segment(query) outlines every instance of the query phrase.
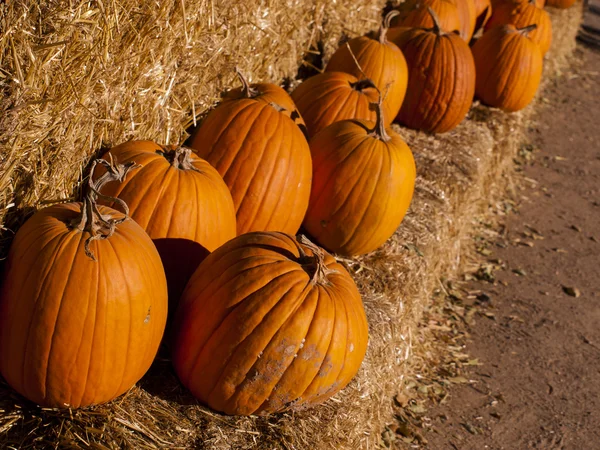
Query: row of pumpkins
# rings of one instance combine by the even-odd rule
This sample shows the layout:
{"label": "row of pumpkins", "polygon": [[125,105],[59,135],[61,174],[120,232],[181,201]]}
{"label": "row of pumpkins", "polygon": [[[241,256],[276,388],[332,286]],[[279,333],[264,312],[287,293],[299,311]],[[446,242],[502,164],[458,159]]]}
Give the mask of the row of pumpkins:
{"label": "row of pumpkins", "polygon": [[[388,127],[394,117],[408,126],[433,132],[449,131],[465,118],[475,93],[483,102],[511,111],[524,107],[534,95],[541,73],[542,54],[549,47],[550,23],[540,5],[528,0],[497,0],[493,7],[484,0],[409,0],[386,17],[378,34],[353,39],[333,54],[326,71],[305,81],[290,95],[273,84],[250,84],[239,74],[243,87],[229,91],[196,129],[186,147],[160,145],[149,141],[133,141],[117,146],[93,163],[84,202],[60,204],[39,210],[18,231],[10,249],[0,296],[0,371],[9,384],[26,398],[46,407],[80,407],[107,402],[131,388],[148,370],[161,344],[169,315],[170,325],[164,340],[170,349],[174,368],[182,383],[203,403],[226,414],[262,414],[320,403],[344,387],[357,372],[367,349],[368,325],[359,292],[348,272],[326,251],[303,236],[293,237],[302,226],[322,248],[343,255],[361,255],[379,247],[396,231],[411,201],[416,174],[412,153],[399,135]],[[468,45],[477,26],[488,29],[470,49]]]}

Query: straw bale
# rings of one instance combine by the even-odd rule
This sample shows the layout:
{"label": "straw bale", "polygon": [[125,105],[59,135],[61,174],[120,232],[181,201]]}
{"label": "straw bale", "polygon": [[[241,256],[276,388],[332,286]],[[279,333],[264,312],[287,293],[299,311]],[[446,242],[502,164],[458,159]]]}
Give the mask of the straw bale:
{"label": "straw bale", "polygon": [[[0,4],[0,86],[4,94],[0,102],[0,215],[7,244],[12,230],[33,210],[52,200],[75,197],[89,158],[100,149],[133,138],[148,138],[164,143],[182,142],[195,119],[218,100],[218,92],[234,84],[233,67],[237,66],[252,79],[280,82],[294,77],[304,53],[322,49],[326,61],[343,34],[354,36],[376,27],[384,3],[355,0],[276,0],[244,1],[192,0],[145,2],[124,1],[70,2],[56,0],[48,2],[17,1]],[[462,245],[472,225],[473,215],[490,204],[518,146],[535,105],[511,116],[476,104],[463,124],[450,133],[438,136],[398,128],[414,152],[418,168],[417,186],[412,206],[402,226],[383,248],[363,257],[342,260],[354,275],[366,306],[371,335],[367,357],[358,375],[348,388],[320,407],[268,417],[231,418],[203,408],[180,386],[167,360],[159,357],[148,375],[137,386],[111,404],[80,411],[40,410],[21,399],[0,382],[0,443],[1,447],[150,448],[271,448],[294,449],[317,448],[376,448],[382,427],[392,419],[392,399],[410,370],[416,325],[439,278],[460,268]],[[551,12],[554,28],[554,44],[546,59],[546,78],[556,75],[569,59],[581,14],[580,8]]]}

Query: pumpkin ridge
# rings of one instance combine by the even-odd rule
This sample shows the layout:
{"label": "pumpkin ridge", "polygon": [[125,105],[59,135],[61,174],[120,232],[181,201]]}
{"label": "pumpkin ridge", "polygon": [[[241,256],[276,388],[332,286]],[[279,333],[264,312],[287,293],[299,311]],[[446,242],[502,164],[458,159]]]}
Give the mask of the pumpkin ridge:
{"label": "pumpkin ridge", "polygon": [[512,34],[510,40],[507,40],[506,45],[503,47],[502,52],[499,56],[498,60],[501,60],[505,59],[505,55],[509,53],[514,56],[510,60],[510,64],[505,71],[506,77],[502,79],[503,84],[499,92],[499,97],[511,97],[514,93],[516,86],[511,86],[510,79],[514,69],[520,62],[520,58],[522,54],[522,47],[518,45],[516,56],[514,53],[513,43],[515,40],[516,34]]}
{"label": "pumpkin ridge", "polygon": [[[215,389],[217,388],[224,373],[226,373],[232,360],[239,350],[241,345],[255,333],[257,329],[263,325],[267,316],[271,314],[276,307],[281,304],[281,300],[293,290],[293,288],[300,284],[300,280],[299,280],[289,286],[287,290],[283,293],[277,301],[274,301],[271,307],[262,317],[255,327],[239,342],[231,350],[230,354],[224,359],[222,369],[219,374],[215,377],[215,381],[211,388],[208,390],[207,399],[211,397]],[[269,283],[264,287],[268,287],[271,283],[288,275],[298,271],[298,269],[294,268],[289,271],[279,275],[269,281]],[[261,351],[262,352],[267,348],[277,334],[277,330],[276,330]],[[207,342],[210,342],[223,324],[222,322],[219,327],[215,329]],[[292,313],[290,311],[283,322],[284,323],[288,320]],[[245,377],[249,374],[256,361],[255,362],[248,371]],[[247,300],[248,296],[247,295],[240,303]],[[197,360],[192,370],[194,370],[198,362]]]}
{"label": "pumpkin ridge", "polygon": [[[449,71],[452,75],[453,79],[452,88],[451,90],[452,94],[448,102],[444,106],[443,114],[438,114],[439,117],[433,123],[431,128],[435,131],[444,122],[454,122],[455,120],[454,116],[458,114],[449,115],[456,94],[456,90],[458,79],[459,78],[455,75],[458,70],[458,60],[455,45],[452,45],[451,39],[449,39],[447,47],[451,54],[443,67],[448,67],[451,63],[453,67],[453,70]],[[436,102],[440,100],[436,98]],[[444,83],[440,83],[441,86]]]}
{"label": "pumpkin ridge", "polygon": [[[362,138],[354,147],[351,151],[350,150],[338,164],[337,162],[337,166],[340,167],[345,163],[347,159],[351,157],[354,152],[362,145]],[[316,206],[320,201],[321,197],[323,193],[323,189],[320,193],[315,192],[315,196],[319,195],[313,200],[311,192],[311,199],[310,204]],[[331,171],[331,177],[327,179],[327,181],[323,184],[323,188],[324,188],[331,183],[334,176],[338,169],[334,169],[336,170]],[[330,218],[336,213],[332,211],[329,215]]]}
{"label": "pumpkin ridge", "polygon": [[[40,302],[39,298],[45,287],[47,280],[51,273],[52,266],[62,252],[66,241],[71,237],[69,234],[63,234],[52,239],[42,247],[41,251],[58,239],[59,243],[55,243],[52,259],[46,268],[46,272],[43,277],[35,296],[35,302],[32,306],[33,312],[36,312]],[[30,396],[27,382],[26,381],[26,364],[28,360],[26,356],[28,352],[30,339],[32,335],[31,328],[33,326],[35,314],[31,314],[30,323],[29,323],[23,348],[23,361],[21,371],[21,388],[27,397],[36,397],[34,396]],[[34,272],[31,270],[26,279],[27,281]],[[21,288],[27,285],[24,284]]]}
{"label": "pumpkin ridge", "polygon": [[[242,124],[253,123],[258,115],[262,110],[257,108],[257,113],[252,117],[251,115],[253,107],[260,103],[245,100],[241,106],[237,103],[224,104],[215,108],[213,111],[218,111],[219,107],[225,108],[227,107],[235,112],[234,114],[229,114],[228,121],[222,121],[221,117],[212,120],[211,123],[216,121],[218,125],[218,133],[215,137],[211,139],[212,145],[208,150],[203,145],[199,145],[200,149],[196,150],[198,155],[207,160],[212,153],[214,148],[228,148],[225,146],[221,145],[221,141],[236,121],[240,120],[240,116],[245,112],[251,117],[243,118]],[[222,167],[222,161],[227,152],[221,151],[216,160],[211,165],[215,168],[224,179],[231,165],[231,161],[226,167]],[[245,136],[250,132],[251,124],[246,132],[244,128],[236,130],[241,133],[245,131]],[[241,148],[245,141],[245,137],[241,144],[237,150]],[[233,161],[237,155],[237,152],[231,159]],[[198,134],[203,129],[201,125]]]}
{"label": "pumpkin ridge", "polygon": [[[157,204],[163,202],[164,200],[165,193],[168,192],[172,177],[173,171],[169,170],[165,170],[163,174],[162,178],[159,182],[157,177],[155,183],[148,183],[148,185],[155,186],[160,186],[160,190],[157,196]],[[154,219],[159,209],[155,207],[152,211],[148,218],[147,222],[143,224],[138,222],[139,225],[145,230],[146,230],[148,235],[153,239],[157,237],[155,228],[156,228],[158,224],[154,224],[155,227],[149,228],[149,224],[153,223],[153,219]],[[140,201],[142,201],[143,197],[139,195]]]}
{"label": "pumpkin ridge", "polygon": [[[256,184],[256,175],[260,169],[263,174],[265,154],[274,153],[271,169],[269,172],[269,178],[266,183],[261,180],[262,190],[259,197],[266,201],[268,200],[269,189],[274,179],[283,141],[280,137],[283,133],[280,134],[282,118],[278,113],[275,120],[276,122],[271,128],[271,135],[264,140],[264,144],[259,161],[255,166],[252,176],[248,177],[248,182],[241,198],[245,198],[251,187]],[[254,205],[251,217],[246,219],[246,223],[254,223],[256,216],[260,213],[261,205]],[[279,196],[278,201],[275,207],[271,209],[269,217],[265,224],[262,228],[268,229],[271,220],[273,216],[277,211],[277,207],[282,196]],[[272,152],[273,148],[272,141],[279,141],[277,152]],[[288,157],[288,166],[290,162]]]}
{"label": "pumpkin ridge", "polygon": [[[202,357],[203,352],[208,344],[217,332],[222,327],[225,322],[249,296],[253,295],[257,292],[268,287],[270,283],[294,271],[295,269],[280,274],[268,281],[264,285],[260,286],[257,290],[247,295],[236,303],[225,315],[218,325],[214,326],[208,338],[198,349],[193,359],[194,362],[189,367],[187,375],[185,376],[186,384],[189,383],[190,377],[194,372]],[[250,268],[236,274],[234,276],[229,282],[233,281],[243,273],[247,271],[268,265],[275,265],[282,262],[281,259],[270,263]],[[212,295],[214,296],[217,292],[225,287],[224,284],[215,289]],[[212,391],[218,382],[218,376],[211,390]],[[224,368],[226,365],[228,361],[224,363]],[[237,344],[232,353],[237,348]]]}
{"label": "pumpkin ridge", "polygon": [[[346,245],[355,238],[355,234],[357,230],[361,225],[370,207],[374,196],[377,190],[378,181],[380,180],[383,167],[383,163],[382,158],[379,158],[379,169],[376,177],[374,177],[375,181],[370,188],[369,199],[364,205],[364,210],[356,215],[361,217],[355,221],[353,229],[346,237],[340,246],[344,246]],[[361,178],[364,177],[367,170],[364,170],[367,166],[370,168],[372,161],[377,157],[382,155],[378,148],[371,151],[367,148],[369,155],[368,161],[360,166],[362,170]],[[369,143],[367,138],[362,143],[363,145],[376,147],[378,146],[376,141]],[[367,173],[366,180],[367,184],[372,178]],[[367,186],[363,186],[360,193],[364,193]],[[352,224],[353,220],[349,220],[349,224]],[[359,184],[357,183],[355,187]],[[354,187],[352,191],[354,191]]]}
{"label": "pumpkin ridge", "polygon": [[[45,357],[46,361],[44,373],[44,381],[42,384],[44,385],[42,397],[46,399],[48,390],[48,375],[50,371],[50,357],[52,354],[52,349],[54,345],[56,334],[56,326],[59,319],[61,311],[64,305],[64,294],[72,272],[75,267],[74,263],[76,259],[84,232],[81,232],[79,241],[75,247],[71,261],[69,272],[65,278],[64,276],[64,283],[61,290],[61,297],[55,319],[53,321],[54,325],[50,340],[50,345],[47,354]],[[55,260],[66,252],[66,247],[70,247],[72,243],[71,235],[70,237],[67,233],[64,245],[60,252],[57,252],[57,257]],[[72,393],[71,391],[69,397],[71,397]]]}
{"label": "pumpkin ridge", "polygon": [[[295,314],[307,297],[314,285],[311,284],[310,278],[298,297],[297,303],[293,309],[291,309],[288,315],[279,327],[275,331],[273,335],[260,352],[264,352],[274,341],[280,334],[281,330],[289,324],[290,320],[294,319]],[[243,389],[243,385],[247,382],[248,378],[253,371],[260,358],[256,358],[255,362],[250,367],[242,380],[235,387],[235,391],[239,388]],[[278,380],[274,383],[273,387],[276,388],[288,369],[293,365],[294,359],[292,359],[289,365],[283,370]],[[252,414],[260,410],[260,406],[266,402],[270,396],[270,393],[267,393],[267,397],[262,401],[258,407],[253,409]],[[290,292],[297,285],[301,284],[301,279],[282,296],[282,298]],[[296,354],[299,343],[296,343]],[[253,330],[248,337],[255,331]],[[305,335],[305,339],[308,332]],[[271,312],[270,310],[267,314]]]}
{"label": "pumpkin ridge", "polygon": [[[377,180],[381,180],[382,175],[384,171],[384,168],[388,168],[387,173],[393,173],[393,160],[389,146],[387,142],[384,142],[386,151],[381,151],[381,169],[378,175]],[[377,234],[375,227],[371,227],[371,230],[367,239],[364,240],[367,242],[371,242]],[[378,208],[381,211],[387,211],[391,200],[391,196],[385,196],[385,206]],[[372,198],[376,193],[377,189],[379,188],[379,184],[376,183]],[[391,139],[395,139],[392,136]],[[376,246],[379,247],[380,244]],[[362,219],[361,224],[362,226]]]}
{"label": "pumpkin ridge", "polygon": [[[271,222],[276,211],[280,211],[280,206],[283,196],[278,196],[277,202],[275,206],[272,210],[268,220],[265,228],[268,229],[271,227]],[[289,158],[285,158],[286,164],[285,176],[288,180],[290,172],[290,166],[293,162],[292,158],[287,157]],[[293,211],[296,207],[296,203],[300,200],[299,196],[294,196],[292,205],[289,205],[289,210]],[[285,221],[281,229],[286,231],[292,214],[287,214]],[[275,170],[276,164],[275,164],[273,172],[270,177],[268,185],[266,189],[268,191],[272,182],[276,169]],[[289,146],[285,146],[288,156],[293,153],[293,149]],[[283,145],[282,146],[283,139],[281,139],[279,148],[276,157],[278,157],[281,152]],[[282,125],[281,134],[283,135],[287,134],[284,131]]]}
{"label": "pumpkin ridge", "polygon": [[[427,89],[432,82],[428,81],[438,77],[432,75],[428,75],[423,71],[424,80],[421,86],[420,94],[416,102],[417,108],[423,116],[419,122],[428,122],[431,108],[431,105],[438,96],[438,92],[442,83],[435,83],[435,90],[429,95]],[[428,35],[426,31],[423,35],[423,41],[429,44],[418,55],[417,63],[414,64],[414,67],[426,67],[429,73],[432,68],[432,63],[439,52],[442,37],[437,35],[433,36]],[[423,56],[426,56],[427,63],[423,64]],[[437,71],[443,71],[442,67],[437,67]],[[410,123],[415,123],[411,117]],[[435,66],[441,66],[439,63]]]}
{"label": "pumpkin ridge", "polygon": [[[132,302],[128,302],[129,320],[129,325],[127,328],[127,340],[126,338],[127,345],[125,351],[121,354],[125,354],[125,361],[131,361],[130,354],[129,356],[131,340],[129,338],[131,334],[131,320],[133,316],[132,311]],[[112,251],[115,257],[114,259],[122,270],[117,273],[124,274],[122,261],[118,253],[110,240],[107,240],[108,246]],[[123,370],[120,376],[118,386],[116,390],[112,394],[111,398],[114,398],[120,391],[121,393],[121,388],[125,380],[125,375],[127,368],[127,364],[123,364]],[[130,286],[126,277],[123,277],[123,281],[122,285],[124,285],[127,291],[128,297],[131,297],[131,290]]]}
{"label": "pumpkin ridge", "polygon": [[[523,97],[525,97],[527,92],[526,93],[526,89],[521,89],[521,90],[518,97],[518,103],[520,104],[522,101]],[[528,52],[529,54],[527,55],[528,57],[526,62],[528,67],[531,67],[533,64],[532,57],[530,52]],[[529,84],[529,79],[528,82],[527,84]]]}
{"label": "pumpkin ridge", "polygon": [[[169,223],[166,230],[166,234],[167,238],[170,237],[172,227],[174,218],[176,217],[175,210],[180,192],[181,184],[181,173],[176,172],[172,178],[175,178],[168,184],[172,185],[176,182],[176,186],[173,190],[173,201],[172,206],[167,210],[170,210],[170,214]],[[188,220],[190,219],[188,215]]]}
{"label": "pumpkin ridge", "polygon": [[[303,338],[300,341],[301,344],[305,342],[314,325],[314,319],[319,306],[320,296],[316,293],[316,297],[310,320]],[[275,385],[276,388],[289,372],[289,371],[294,365],[296,358],[294,358],[288,366],[282,373]],[[310,288],[303,301],[304,303],[315,286],[311,284],[310,278],[306,285]],[[269,402],[270,394],[260,405],[255,411],[260,411],[264,409],[266,403]],[[303,347],[296,350],[297,357],[300,358],[306,352]],[[296,397],[300,401],[303,391]],[[286,322],[287,323],[292,317],[290,316]],[[325,358],[326,354],[323,354],[323,359]],[[307,384],[307,388],[308,386],[310,383]]]}
{"label": "pumpkin ridge", "polygon": [[[311,390],[314,390],[315,381],[320,381],[319,379],[323,377],[322,372],[323,368],[327,361],[327,357],[331,352],[335,334],[335,328],[339,313],[336,301],[328,290],[325,291],[333,306],[333,316],[330,322],[331,324],[331,332],[329,336],[329,340],[326,351],[324,353],[324,357],[315,376],[301,397]],[[302,403],[315,401],[320,396],[318,392],[310,392],[308,397],[304,398]],[[334,383],[335,384],[337,380],[337,375]]]}
{"label": "pumpkin ridge", "polygon": [[[94,338],[96,326],[97,325],[96,321],[92,319],[93,326],[91,336],[90,351],[88,351],[88,360],[85,380],[81,391],[81,395],[76,404],[82,404],[84,399],[90,372],[92,356],[94,353]],[[94,300],[94,319],[97,317],[99,293],[100,286],[98,281],[100,277],[100,269],[101,265],[100,258],[100,253],[96,251],[96,262],[97,260],[96,269],[96,294]],[[82,334],[79,340],[79,345],[76,353],[77,357],[75,359],[76,361],[79,354],[85,333],[85,326],[82,326]],[[68,377],[69,379],[75,365],[74,363],[70,368]],[[84,324],[85,324],[89,310],[89,304],[84,320]],[[81,239],[78,248],[78,252],[81,245]]]}

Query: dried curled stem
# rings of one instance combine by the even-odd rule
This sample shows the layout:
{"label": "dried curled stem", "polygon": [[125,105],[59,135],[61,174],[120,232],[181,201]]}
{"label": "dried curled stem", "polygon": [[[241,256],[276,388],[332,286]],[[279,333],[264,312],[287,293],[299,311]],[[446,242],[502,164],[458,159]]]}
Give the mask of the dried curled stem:
{"label": "dried curled stem", "polygon": [[238,68],[236,66],[235,71],[235,72],[239,79],[242,84],[242,90],[246,98],[253,98],[258,95],[258,91],[250,86],[250,85],[244,76]]}
{"label": "dried curled stem", "polygon": [[447,34],[447,32],[441,28],[440,20],[438,16],[432,8],[428,6],[427,8],[428,12],[432,19],[434,23],[433,30],[437,36],[442,36]]}
{"label": "dried curled stem", "polygon": [[[111,154],[111,162],[101,159],[97,159],[93,161],[88,182],[88,191],[83,200],[80,214],[70,222],[69,226],[81,232],[88,232],[90,235],[86,241],[84,247],[86,255],[94,261],[97,260],[89,247],[92,241],[106,239],[113,235],[118,225],[128,219],[129,209],[125,202],[121,199],[113,197],[107,196],[99,192],[104,185],[112,181],[123,182],[129,171],[134,168],[139,166],[132,162],[124,164],[118,164],[113,160]],[[116,203],[124,210],[124,216],[117,220],[109,215],[104,215],[100,213],[97,203],[99,198]],[[93,177],[94,170],[98,164],[103,165],[107,172],[94,182]]]}
{"label": "dried curled stem", "polygon": [[387,41],[387,32],[391,25],[391,20],[396,16],[400,15],[400,12],[396,10],[391,10],[385,17],[382,22],[379,29],[379,35],[378,39],[381,44],[385,44]]}
{"label": "dried curled stem", "polygon": [[191,157],[192,150],[186,147],[180,146],[162,146],[163,150],[159,152],[171,163],[174,168],[182,170],[191,170],[201,172],[199,169],[194,166],[192,162]]}
{"label": "dried curled stem", "polygon": [[[300,263],[305,270],[310,269],[312,272],[312,277],[311,281],[313,284],[326,285],[330,285],[331,283],[328,278],[328,274],[337,273],[337,270],[329,269],[325,263],[325,256],[326,254],[324,250],[312,242],[304,235],[300,235],[296,237],[296,242],[300,255]],[[308,255],[303,247],[307,248],[312,252],[312,256]]]}
{"label": "dried curled stem", "polygon": [[530,25],[522,28],[518,28],[517,31],[518,32],[523,35],[525,36],[529,36],[529,33],[537,29],[537,24],[532,24]]}

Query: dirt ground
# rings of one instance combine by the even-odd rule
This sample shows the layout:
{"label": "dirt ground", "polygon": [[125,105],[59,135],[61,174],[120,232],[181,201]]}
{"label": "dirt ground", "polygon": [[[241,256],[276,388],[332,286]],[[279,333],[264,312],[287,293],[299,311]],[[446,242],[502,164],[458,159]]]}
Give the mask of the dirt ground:
{"label": "dirt ground", "polygon": [[543,92],[544,105],[529,131],[531,159],[524,167],[516,211],[508,215],[497,238],[488,249],[482,267],[490,263],[496,269],[488,280],[471,281],[465,289],[477,293],[475,300],[479,313],[469,326],[468,344],[463,351],[479,363],[465,372],[466,381],[452,386],[445,401],[428,409],[426,425],[421,431],[421,442],[401,448],[460,449],[561,449],[586,450],[600,449],[600,52],[580,46],[578,52],[580,63]]}

